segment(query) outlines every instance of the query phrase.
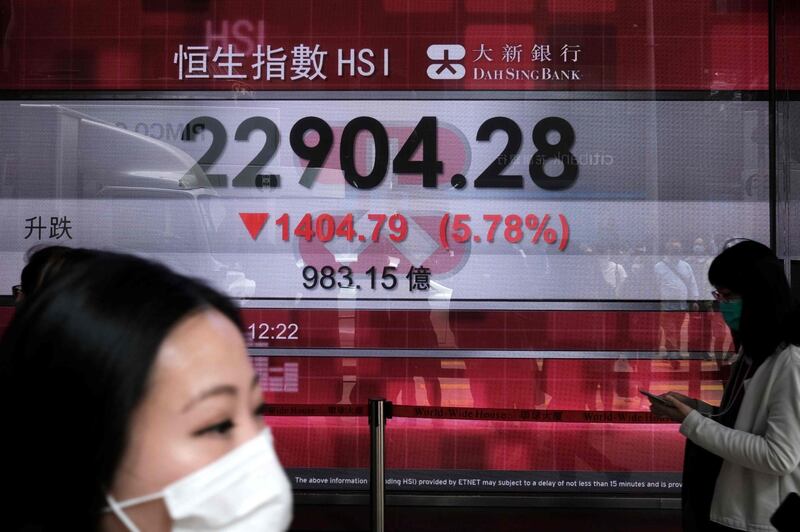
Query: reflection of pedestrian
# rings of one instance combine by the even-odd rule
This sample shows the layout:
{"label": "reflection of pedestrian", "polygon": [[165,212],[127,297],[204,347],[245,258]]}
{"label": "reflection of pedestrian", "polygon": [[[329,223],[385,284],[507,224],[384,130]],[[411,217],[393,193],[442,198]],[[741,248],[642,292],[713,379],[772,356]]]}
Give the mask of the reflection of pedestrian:
{"label": "reflection of pedestrian", "polygon": [[697,281],[698,291],[704,294],[706,289],[710,289],[707,279],[708,272],[714,256],[714,248],[709,244],[707,244],[703,238],[698,237],[694,242],[692,248],[691,253],[687,255],[684,261],[690,266]]}
{"label": "reflection of pedestrian", "polygon": [[[697,302],[697,309],[703,313],[694,313],[690,315],[688,331],[688,336],[690,339],[697,338],[705,343],[701,344],[708,349],[707,358],[713,358],[713,350],[711,332],[711,321],[706,313],[713,310],[713,302],[709,299],[705,299]],[[691,254],[686,257],[685,261],[691,266],[696,278],[703,282],[704,286],[711,260],[708,249],[703,238],[698,237],[694,242]]]}
{"label": "reflection of pedestrian", "polygon": [[[680,241],[673,239],[667,243],[664,257],[654,266],[661,302],[660,329],[664,337],[664,348],[668,357],[679,357],[681,350],[681,331],[687,316],[687,300],[697,300],[699,294],[693,270],[688,263],[680,259],[681,247]],[[677,368],[677,359],[672,365]]]}
{"label": "reflection of pedestrian", "polygon": [[582,250],[589,260],[587,262],[592,269],[588,287],[586,294],[590,299],[608,300],[612,300],[619,297],[624,283],[628,276],[623,265],[615,261],[613,256],[608,253],[606,249],[598,252],[597,249],[590,246],[585,246]]}
{"label": "reflection of pedestrian", "polygon": [[[729,333],[722,320],[715,319],[709,314],[694,314],[689,324],[689,338],[699,336],[704,339],[708,354],[707,357],[714,360],[723,380],[725,380],[731,366],[725,363],[729,357],[729,353],[726,349],[726,342],[730,337]],[[685,259],[692,267],[699,284],[703,285],[698,287],[701,294],[706,294],[710,287],[706,282],[711,262],[715,252],[713,243],[708,243],[702,238],[697,238],[694,242],[692,254]],[[709,299],[698,301],[699,310],[706,313],[718,310],[715,302]]]}
{"label": "reflection of pedestrian", "polygon": [[648,250],[646,245],[641,245],[633,248],[628,261],[626,270],[627,276],[624,285],[621,286],[621,295],[622,299],[634,300],[637,299],[653,299],[652,293],[655,282],[653,264],[648,256]]}
{"label": "reflection of pedestrian", "polygon": [[[700,301],[695,302],[689,316],[687,330],[687,342],[695,350],[701,351],[704,358],[711,360],[714,356],[712,344],[713,340],[711,331],[713,303],[708,297]],[[692,268],[698,285],[698,289],[701,294],[708,294],[710,288],[706,280],[709,267],[712,259],[705,241],[701,236],[694,240],[691,252],[683,259]],[[688,389],[690,395],[700,395],[702,376],[702,359],[689,360],[689,376]],[[722,364],[718,362],[718,370]]]}
{"label": "reflection of pedestrian", "polygon": [[615,299],[619,297],[628,275],[623,265],[613,260],[611,256],[607,255],[600,262],[600,271],[607,288]]}
{"label": "reflection of pedestrian", "polygon": [[599,387],[603,410],[613,410],[613,403],[615,383],[615,375],[614,371],[615,361],[612,359],[605,359],[593,358],[583,360],[584,373],[582,381],[583,384],[584,410],[592,411],[597,409],[597,391]]}
{"label": "reflection of pedestrian", "polygon": [[[390,400],[406,405],[439,406],[441,402],[440,378],[441,374],[441,359],[428,357],[420,358],[410,357],[378,359],[354,359],[359,366],[372,368],[372,372],[366,371],[359,372],[354,388],[356,400],[362,404],[372,397],[386,397]],[[410,348],[435,350],[440,346],[429,312],[423,311],[413,311],[371,310],[366,312],[355,312],[355,331],[354,344],[356,348],[367,349],[381,348],[390,345],[396,345],[399,332],[406,336],[405,344]],[[417,401],[417,378],[424,382],[426,399],[421,402]],[[404,329],[397,325],[402,322]]]}

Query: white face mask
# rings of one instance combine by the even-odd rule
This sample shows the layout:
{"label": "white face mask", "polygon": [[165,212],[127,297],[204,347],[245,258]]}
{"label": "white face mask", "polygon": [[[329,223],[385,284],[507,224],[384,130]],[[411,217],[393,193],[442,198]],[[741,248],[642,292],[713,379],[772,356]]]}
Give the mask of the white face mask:
{"label": "white face mask", "polygon": [[131,532],[140,531],[122,509],[146,502],[163,498],[173,523],[172,530],[176,532],[210,530],[231,532],[270,531],[285,531],[292,521],[292,498],[291,485],[275,454],[270,429],[265,429],[261,434],[208,465],[171,484],[157,493],[118,502],[109,493],[106,497],[110,508]]}

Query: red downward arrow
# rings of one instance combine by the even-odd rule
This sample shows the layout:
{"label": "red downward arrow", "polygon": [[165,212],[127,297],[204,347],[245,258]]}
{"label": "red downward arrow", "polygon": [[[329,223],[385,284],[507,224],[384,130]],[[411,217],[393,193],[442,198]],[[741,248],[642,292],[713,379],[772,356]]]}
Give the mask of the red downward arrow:
{"label": "red downward arrow", "polygon": [[263,228],[266,222],[269,217],[269,213],[239,213],[240,217],[253,240],[256,240],[259,234]]}

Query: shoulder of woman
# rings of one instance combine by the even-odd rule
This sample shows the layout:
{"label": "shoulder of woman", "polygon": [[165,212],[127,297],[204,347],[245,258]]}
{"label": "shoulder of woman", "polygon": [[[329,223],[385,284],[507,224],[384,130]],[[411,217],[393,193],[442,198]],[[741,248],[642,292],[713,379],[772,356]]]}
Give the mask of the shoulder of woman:
{"label": "shoulder of woman", "polygon": [[784,356],[793,364],[800,364],[800,346],[792,344],[788,344],[781,352],[779,356]]}
{"label": "shoulder of woman", "polygon": [[800,370],[800,346],[792,344],[787,345],[778,348],[773,356],[775,357],[775,365],[776,369],[786,370],[791,369],[796,369]]}

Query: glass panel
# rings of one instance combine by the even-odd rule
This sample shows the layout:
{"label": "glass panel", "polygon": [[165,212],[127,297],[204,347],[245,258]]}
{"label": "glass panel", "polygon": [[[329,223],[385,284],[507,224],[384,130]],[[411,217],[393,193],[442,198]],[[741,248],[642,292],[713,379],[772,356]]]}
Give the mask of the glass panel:
{"label": "glass panel", "polygon": [[[29,0],[1,13],[4,32],[0,111],[0,288],[18,284],[25,253],[33,245],[61,243],[145,253],[186,273],[204,278],[240,302],[252,356],[268,402],[282,405],[362,405],[372,396],[419,408],[420,417],[391,419],[387,430],[390,489],[477,493],[488,491],[679,494],[683,441],[675,425],[640,422],[648,404],[639,391],[677,391],[717,404],[736,349],[711,295],[708,264],[732,238],[752,238],[800,254],[796,226],[797,142],[785,138],[797,130],[795,62],[779,61],[781,165],[771,177],[767,2],[754,0],[599,0],[359,2],[61,2]],[[364,489],[369,450],[366,420],[355,416],[269,416],[279,453],[298,489]],[[797,8],[780,1],[781,52],[797,50]],[[452,408],[476,408],[474,420],[442,418]],[[514,409],[520,420],[498,421],[500,409]],[[771,205],[770,184],[778,185],[779,201]],[[12,312],[0,308],[0,331]]]}

